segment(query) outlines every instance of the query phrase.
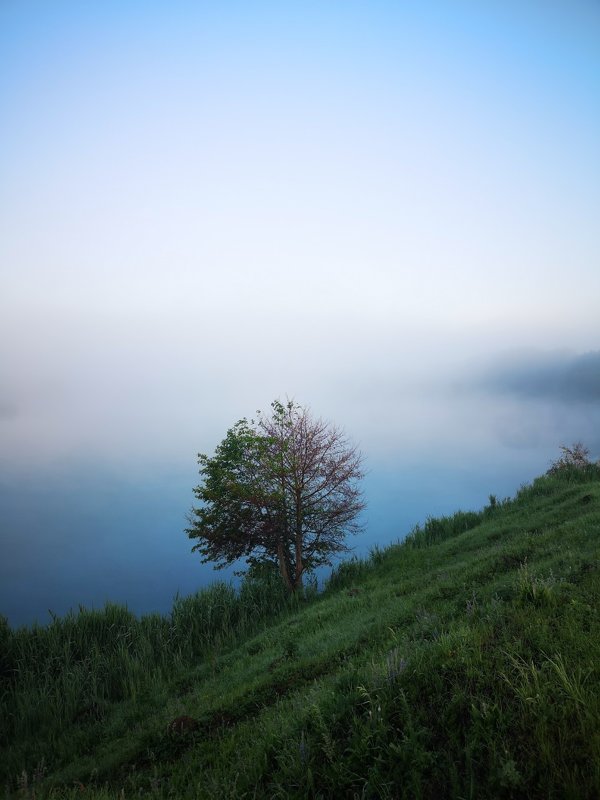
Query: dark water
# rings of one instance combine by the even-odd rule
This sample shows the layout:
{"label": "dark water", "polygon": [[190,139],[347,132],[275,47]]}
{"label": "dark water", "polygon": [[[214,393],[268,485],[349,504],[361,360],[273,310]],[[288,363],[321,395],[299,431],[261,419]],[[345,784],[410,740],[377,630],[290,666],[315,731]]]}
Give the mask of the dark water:
{"label": "dark water", "polygon": [[[166,471],[131,478],[84,465],[59,472],[41,471],[0,482],[0,610],[13,626],[49,621],[49,610],[60,615],[81,605],[100,608],[108,600],[125,604],[134,612],[168,611],[177,592],[186,595],[217,579],[233,579],[233,568],[217,572],[191,552],[191,543],[184,532],[186,514],[192,503],[192,487],[197,481],[193,470]],[[467,470],[454,465],[408,465],[372,467],[364,483],[366,501],[365,532],[349,540],[356,554],[363,555],[375,544],[382,546],[403,538],[416,522],[423,521],[426,516],[483,507],[490,492],[503,496],[514,493],[519,484],[536,474],[525,466],[510,465],[473,468],[472,463]]]}

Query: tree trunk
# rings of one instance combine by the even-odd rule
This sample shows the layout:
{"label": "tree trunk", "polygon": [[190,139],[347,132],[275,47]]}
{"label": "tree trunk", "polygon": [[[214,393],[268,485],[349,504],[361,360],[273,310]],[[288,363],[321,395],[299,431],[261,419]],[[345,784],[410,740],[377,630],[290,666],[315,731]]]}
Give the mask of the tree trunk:
{"label": "tree trunk", "polygon": [[303,569],[298,570],[298,566],[296,566],[295,578],[293,588],[294,592],[303,588]]}
{"label": "tree trunk", "polygon": [[288,565],[285,555],[285,550],[282,542],[279,540],[277,547],[277,554],[280,572],[285,585],[289,592],[291,593],[295,590],[295,586],[292,582]]}
{"label": "tree trunk", "polygon": [[294,591],[302,589],[303,581],[303,573],[304,569],[302,547],[302,500],[301,491],[296,490],[296,496],[295,500],[296,508],[295,531],[295,564]]}

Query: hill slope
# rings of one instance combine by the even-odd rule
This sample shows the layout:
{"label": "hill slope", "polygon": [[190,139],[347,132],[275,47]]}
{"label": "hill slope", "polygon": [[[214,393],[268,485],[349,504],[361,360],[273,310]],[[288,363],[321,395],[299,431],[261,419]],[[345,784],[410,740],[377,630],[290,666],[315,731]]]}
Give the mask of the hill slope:
{"label": "hill slope", "polygon": [[468,798],[594,798],[600,796],[600,622],[598,608],[600,584],[600,468],[592,467],[539,478],[510,501],[494,502],[481,512],[430,520],[404,543],[345,564],[335,571],[325,592],[289,605],[269,580],[247,582],[240,597],[222,585],[176,604],[169,620],[149,616],[140,621],[115,606],[56,621],[46,629],[2,631],[2,775],[10,796],[247,798],[261,797]]}

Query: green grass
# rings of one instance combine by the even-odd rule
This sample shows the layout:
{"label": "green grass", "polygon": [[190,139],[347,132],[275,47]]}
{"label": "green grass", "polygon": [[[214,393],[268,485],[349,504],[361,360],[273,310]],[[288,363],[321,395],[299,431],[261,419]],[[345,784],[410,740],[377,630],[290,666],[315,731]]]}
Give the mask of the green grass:
{"label": "green grass", "polygon": [[[162,798],[596,798],[600,796],[600,468],[594,466],[546,475],[502,503],[493,498],[485,509],[431,520],[413,531],[406,542],[339,565],[323,593],[287,601],[277,582],[264,577],[246,582],[239,593],[221,584],[176,602],[171,617],[148,616],[139,620],[116,605],[55,620],[46,628],[0,629],[0,782],[9,797],[121,798],[142,796]],[[173,732],[168,723],[185,714],[196,722],[188,731]]]}

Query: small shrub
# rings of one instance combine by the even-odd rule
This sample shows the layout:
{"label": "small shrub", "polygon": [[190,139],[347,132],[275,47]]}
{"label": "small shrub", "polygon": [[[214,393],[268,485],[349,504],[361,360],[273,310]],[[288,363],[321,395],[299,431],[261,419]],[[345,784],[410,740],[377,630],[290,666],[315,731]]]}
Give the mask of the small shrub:
{"label": "small shrub", "polygon": [[582,442],[576,442],[570,447],[561,444],[560,448],[562,455],[551,464],[548,474],[554,474],[566,468],[572,468],[581,469],[590,465],[589,454],[590,452],[588,448],[584,446]]}

